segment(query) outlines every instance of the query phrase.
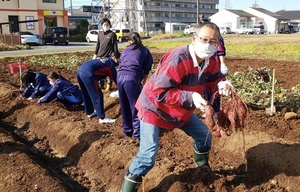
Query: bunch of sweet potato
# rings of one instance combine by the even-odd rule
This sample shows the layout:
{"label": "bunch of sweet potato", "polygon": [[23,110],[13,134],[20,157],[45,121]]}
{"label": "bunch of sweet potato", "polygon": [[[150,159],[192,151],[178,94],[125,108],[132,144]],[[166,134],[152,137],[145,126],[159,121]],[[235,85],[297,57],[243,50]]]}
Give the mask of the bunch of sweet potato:
{"label": "bunch of sweet potato", "polygon": [[235,132],[239,129],[240,131],[244,126],[244,121],[246,118],[248,113],[248,109],[247,106],[242,100],[234,91],[232,88],[231,88],[229,97],[225,97],[221,96],[221,106],[217,119],[213,118],[215,112],[212,106],[213,101],[215,96],[217,93],[214,94],[211,100],[208,105],[205,106],[205,117],[204,122],[212,132],[212,135],[218,137],[225,137],[230,135]]}

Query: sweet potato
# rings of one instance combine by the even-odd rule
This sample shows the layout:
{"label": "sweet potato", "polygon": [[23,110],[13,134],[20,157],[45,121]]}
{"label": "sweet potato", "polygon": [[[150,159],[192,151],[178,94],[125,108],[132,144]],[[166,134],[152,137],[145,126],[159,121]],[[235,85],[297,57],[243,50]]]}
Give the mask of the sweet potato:
{"label": "sweet potato", "polygon": [[235,97],[236,97],[237,108],[236,111],[237,109],[237,114],[241,122],[244,122],[242,121],[246,118],[247,114],[247,107],[246,105],[239,96],[236,95]]}
{"label": "sweet potato", "polygon": [[212,106],[208,104],[208,105],[205,106],[205,117],[204,122],[207,127],[212,130],[215,125],[215,122],[213,118],[214,112],[214,110]]}
{"label": "sweet potato", "polygon": [[247,111],[247,106],[242,100],[234,91],[235,90],[231,89],[229,99],[228,97],[224,98],[224,97],[221,98],[222,102],[222,104],[220,112],[219,112],[217,124],[222,128],[219,133],[215,133],[215,135],[219,135],[223,136],[236,132],[238,128],[243,128],[243,122],[247,115],[248,109]]}

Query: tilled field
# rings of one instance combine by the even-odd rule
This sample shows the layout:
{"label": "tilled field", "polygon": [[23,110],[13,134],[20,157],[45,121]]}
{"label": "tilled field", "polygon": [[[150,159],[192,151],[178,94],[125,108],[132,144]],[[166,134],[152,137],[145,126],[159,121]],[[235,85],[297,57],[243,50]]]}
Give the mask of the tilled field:
{"label": "tilled field", "polygon": [[[97,118],[87,119],[81,106],[68,111],[57,103],[52,103],[39,105],[35,101],[15,101],[16,96],[20,93],[18,74],[10,75],[7,64],[15,61],[12,57],[0,60],[0,161],[1,165],[0,180],[0,191],[101,191],[115,192],[119,191],[126,170],[138,150],[139,143],[122,135],[121,116],[118,99],[109,97],[109,92],[105,92],[105,107],[107,116],[117,119],[116,123],[111,125],[100,125]],[[213,138],[213,147],[210,154],[210,162],[213,172],[206,172],[194,167],[192,155],[192,140],[178,129],[174,131],[161,133],[160,149],[155,166],[145,178],[140,191],[162,192],[170,191],[194,192],[205,191],[238,191],[278,191],[297,192],[300,188],[300,142],[300,128],[299,111],[296,119],[284,120],[285,109],[278,111],[274,117],[268,117],[263,109],[249,106],[249,112],[244,133],[245,137],[240,133],[227,138]],[[300,75],[300,63],[265,60],[252,60],[237,58],[229,58],[227,63],[231,72],[244,70],[249,66],[275,68],[278,74],[276,78],[281,81],[279,85],[289,89],[299,83]],[[32,70],[41,71],[47,74],[52,71],[57,71],[76,84],[75,73],[58,68],[41,66],[37,64],[33,66],[29,62],[28,67]],[[153,53],[154,58],[157,62],[162,55]]]}

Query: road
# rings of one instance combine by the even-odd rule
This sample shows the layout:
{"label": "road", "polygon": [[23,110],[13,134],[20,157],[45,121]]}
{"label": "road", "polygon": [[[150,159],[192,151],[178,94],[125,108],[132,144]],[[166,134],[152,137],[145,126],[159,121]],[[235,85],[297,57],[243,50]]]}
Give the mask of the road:
{"label": "road", "polygon": [[[1,51],[0,53],[0,57],[7,57],[29,55],[33,55],[50,53],[54,53],[70,51],[94,51],[95,49],[96,43],[76,42],[71,42],[67,45],[62,44],[54,45],[47,45],[31,46],[32,49],[28,50],[7,51]],[[123,43],[119,43],[119,47],[121,48],[126,45],[128,44],[124,42]]]}
{"label": "road", "polygon": [[0,52],[0,57],[23,56],[21,55],[33,55],[40,54],[60,52],[71,51],[76,51],[89,50],[93,51],[95,48],[96,44],[94,43],[84,43],[72,42],[67,45],[61,44],[53,46],[54,45],[47,45],[31,46],[32,49],[28,50],[7,51],[4,51]]}
{"label": "road", "polygon": [[[46,44],[48,45],[31,46],[32,49],[28,50],[7,51],[0,51],[0,57],[9,57],[31,55],[45,54],[62,52],[77,51],[94,51],[95,49],[96,43],[78,42],[69,42],[68,46],[63,44],[54,45]],[[180,38],[169,39],[155,40],[156,41],[177,41],[190,39],[190,37],[182,37]],[[123,48],[125,48],[128,44],[128,42],[121,42],[123,43],[118,43],[118,47],[122,49]]]}

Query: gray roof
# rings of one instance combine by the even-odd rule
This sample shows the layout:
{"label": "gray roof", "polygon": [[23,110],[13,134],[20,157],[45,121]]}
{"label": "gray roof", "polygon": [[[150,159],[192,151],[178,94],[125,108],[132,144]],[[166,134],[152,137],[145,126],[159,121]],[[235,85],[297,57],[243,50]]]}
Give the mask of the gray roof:
{"label": "gray roof", "polygon": [[249,13],[242,10],[230,9],[224,9],[226,10],[241,17],[255,17],[255,16]]}
{"label": "gray roof", "polygon": [[281,10],[276,12],[275,13],[280,15],[286,18],[293,20],[299,20],[300,18],[300,10],[291,10],[289,11],[285,10]]}
{"label": "gray roof", "polygon": [[252,7],[250,7],[250,8],[258,11],[265,14],[275,18],[279,20],[289,20],[288,18],[284,17],[283,16],[267,10],[262,8]]}

